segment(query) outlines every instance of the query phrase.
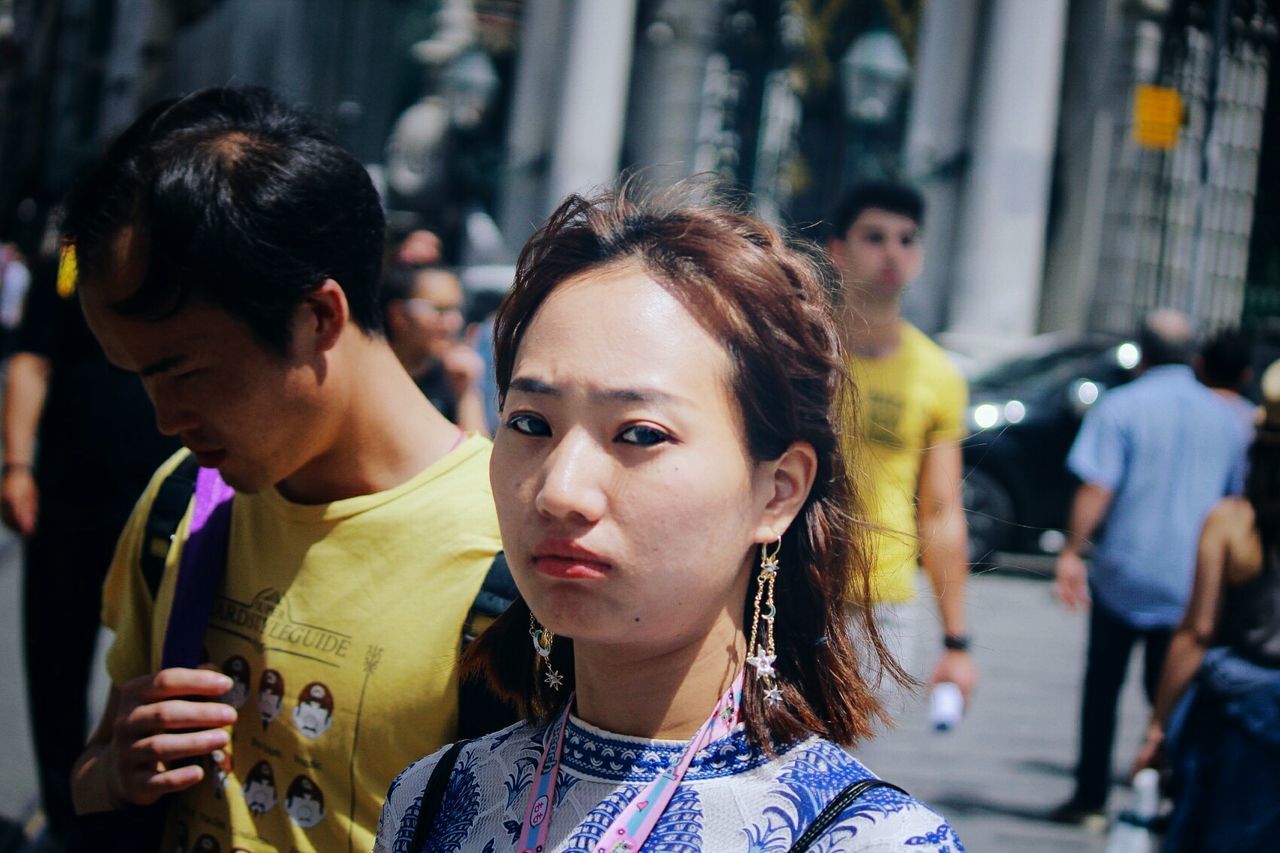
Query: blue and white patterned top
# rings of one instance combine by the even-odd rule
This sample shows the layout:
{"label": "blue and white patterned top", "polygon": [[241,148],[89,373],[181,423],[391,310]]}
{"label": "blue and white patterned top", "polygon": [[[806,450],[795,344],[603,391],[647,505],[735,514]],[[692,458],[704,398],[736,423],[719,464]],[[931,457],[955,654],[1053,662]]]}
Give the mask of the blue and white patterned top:
{"label": "blue and white patterned top", "polygon": [[[642,853],[691,853],[706,852],[784,853],[843,787],[875,776],[836,744],[812,736],[772,759],[749,745],[741,725],[735,733],[699,751],[675,796],[642,849]],[[524,722],[471,742],[460,752],[426,848],[434,853],[504,853],[515,849],[525,814],[527,796],[540,757],[545,729]],[[611,734],[569,717],[547,849],[557,851],[590,851],[610,821],[642,787],[681,755],[685,743]],[[891,788],[876,787],[852,803],[810,849],[815,852],[912,850],[952,853],[965,850],[946,820],[918,801]],[[391,785],[382,814],[374,853],[407,853],[415,830],[424,788],[443,750],[408,767]]]}

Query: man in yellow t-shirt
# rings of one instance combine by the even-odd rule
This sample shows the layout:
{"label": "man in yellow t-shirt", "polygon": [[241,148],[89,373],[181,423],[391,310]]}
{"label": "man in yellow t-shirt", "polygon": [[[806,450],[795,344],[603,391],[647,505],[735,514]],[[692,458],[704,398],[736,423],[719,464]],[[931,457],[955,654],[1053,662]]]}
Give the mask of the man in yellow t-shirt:
{"label": "man in yellow t-shirt", "polygon": [[[130,127],[71,198],[64,227],[68,275],[78,270],[80,299],[89,324],[113,364],[139,375],[154,404],[158,426],[188,447],[159,469],[121,537],[104,589],[103,621],[117,633],[107,659],[113,684],[104,715],[75,769],[72,793],[80,815],[149,803],[170,794],[164,849],[333,851],[370,849],[385,792],[401,767],[455,737],[458,723],[458,659],[463,623],[500,542],[487,477],[489,442],[450,425],[419,392],[382,335],[377,289],[384,223],[377,194],[360,164],[318,130],[262,90],[218,89],[154,107]],[[157,490],[188,452],[233,487],[227,557],[204,635],[205,668],[160,667],[189,519],[179,526],[154,598],[141,571],[141,552],[155,541],[144,530]]]}
{"label": "man in yellow t-shirt", "polygon": [[911,186],[879,180],[854,186],[846,195],[833,219],[828,251],[842,278],[842,329],[858,394],[861,449],[867,463],[868,511],[883,532],[877,536],[874,586],[878,615],[893,650],[908,671],[918,675],[912,653],[920,623],[915,602],[917,565],[924,567],[939,605],[943,647],[929,683],[953,682],[967,698],[978,680],[970,655],[964,600],[968,571],[966,546],[967,532],[961,496],[962,462],[959,441],[965,436],[966,383],[941,349],[901,316],[901,296],[905,287],[919,274],[923,262],[919,235],[924,213],[923,197]]}

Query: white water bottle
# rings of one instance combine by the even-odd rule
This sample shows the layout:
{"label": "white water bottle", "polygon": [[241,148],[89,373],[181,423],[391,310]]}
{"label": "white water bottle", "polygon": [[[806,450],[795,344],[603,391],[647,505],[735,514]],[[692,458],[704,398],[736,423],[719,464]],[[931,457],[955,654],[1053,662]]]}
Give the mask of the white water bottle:
{"label": "white water bottle", "polygon": [[964,700],[962,692],[957,684],[950,682],[941,682],[933,687],[931,695],[929,723],[936,732],[948,732],[959,723],[963,715],[964,709]]}
{"label": "white water bottle", "polygon": [[1133,808],[1120,814],[1108,836],[1106,853],[1154,853],[1157,848],[1157,840],[1151,828],[1159,809],[1159,775],[1157,769],[1145,768],[1136,774],[1133,781]]}

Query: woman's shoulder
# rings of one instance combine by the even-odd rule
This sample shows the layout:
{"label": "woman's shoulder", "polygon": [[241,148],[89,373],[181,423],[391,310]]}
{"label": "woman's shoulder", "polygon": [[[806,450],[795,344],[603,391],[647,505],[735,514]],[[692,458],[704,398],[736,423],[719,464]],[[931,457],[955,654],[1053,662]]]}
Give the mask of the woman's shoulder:
{"label": "woman's shoulder", "polygon": [[486,772],[486,767],[493,766],[505,770],[509,765],[507,750],[523,748],[527,740],[538,732],[529,722],[520,722],[488,735],[456,744],[450,744],[406,767],[393,781],[388,789],[378,832],[378,850],[398,849],[394,842],[398,839],[411,837],[416,827],[425,791],[441,761],[452,752],[453,759],[446,785],[451,785],[460,774],[476,777]]}
{"label": "woman's shoulder", "polygon": [[800,832],[808,829],[820,820],[829,819],[828,827],[817,836],[825,843],[814,849],[897,850],[907,848],[950,853],[965,850],[956,834],[944,817],[888,780],[882,780],[841,747],[831,742],[815,738],[782,756],[777,781],[794,814],[794,831]]}

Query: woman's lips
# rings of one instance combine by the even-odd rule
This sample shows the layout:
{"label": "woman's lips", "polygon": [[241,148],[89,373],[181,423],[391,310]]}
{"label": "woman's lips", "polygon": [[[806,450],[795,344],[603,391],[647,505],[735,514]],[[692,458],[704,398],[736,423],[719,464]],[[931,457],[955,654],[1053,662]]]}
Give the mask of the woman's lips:
{"label": "woman's lips", "polygon": [[549,538],[540,543],[533,551],[533,562],[535,570],[550,577],[568,579],[599,579],[605,577],[612,565],[601,556],[571,540]]}
{"label": "woman's lips", "polygon": [[565,579],[600,579],[605,577],[609,569],[609,564],[603,562],[588,560],[578,557],[545,555],[535,556],[533,561],[535,570],[551,577]]}

